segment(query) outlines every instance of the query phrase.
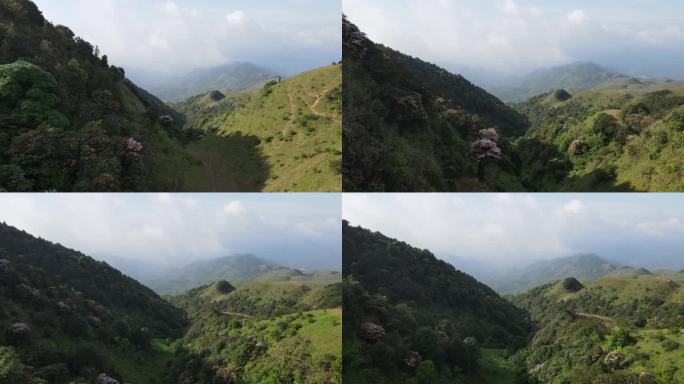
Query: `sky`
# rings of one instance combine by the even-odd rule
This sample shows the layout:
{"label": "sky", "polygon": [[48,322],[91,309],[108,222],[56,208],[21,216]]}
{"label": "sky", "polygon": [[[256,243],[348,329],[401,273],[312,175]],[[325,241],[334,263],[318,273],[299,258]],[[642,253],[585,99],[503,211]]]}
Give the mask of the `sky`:
{"label": "sky", "polygon": [[641,266],[652,268],[684,268],[684,195],[680,194],[563,194],[344,194],[342,216],[353,225],[367,228],[406,242],[415,247],[426,249],[443,258],[454,257],[477,260],[502,266],[521,267],[536,261],[580,254],[593,253],[624,265]]}
{"label": "sky", "polygon": [[3,194],[0,198],[0,220],[34,235],[79,251],[96,258],[120,263],[119,258],[168,267],[180,267],[197,260],[249,253],[284,265],[302,269],[323,268],[339,270],[341,263],[341,197],[337,194],[92,194]]}
{"label": "sky", "polygon": [[497,72],[521,74],[535,69],[580,61],[592,61],[634,76],[668,77],[684,79],[684,2],[679,0],[421,0],[343,0],[343,12],[374,41],[453,70],[468,67]]}
{"label": "sky", "polygon": [[67,26],[79,36],[99,47],[102,54],[107,54],[111,64],[138,71],[149,71],[168,75],[238,61],[249,61],[287,75],[326,65],[341,59],[340,0],[177,0],[173,1],[151,0],[34,0],[49,21]]}

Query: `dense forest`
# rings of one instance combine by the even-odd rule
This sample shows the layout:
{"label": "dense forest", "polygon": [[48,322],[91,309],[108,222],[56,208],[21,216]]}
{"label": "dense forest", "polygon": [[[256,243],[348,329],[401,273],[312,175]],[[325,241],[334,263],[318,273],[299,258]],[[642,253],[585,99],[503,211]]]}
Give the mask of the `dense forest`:
{"label": "dense forest", "polygon": [[611,71],[587,63],[537,73],[523,85],[532,92],[554,84],[571,86],[572,94],[564,89],[552,90],[517,104],[507,105],[461,76],[370,41],[362,31],[343,17],[343,44],[345,85],[343,99],[345,118],[343,126],[344,144],[343,182],[345,191],[681,191],[682,181],[684,126],[684,84],[668,80],[641,80],[619,75]]}
{"label": "dense forest", "polygon": [[191,290],[179,296],[161,298],[151,290],[108,265],[80,253],[32,236],[3,223],[0,227],[0,378],[1,384],[61,384],[72,383],[113,384],[172,384],[341,383],[341,274],[334,273],[305,274],[299,271],[276,268],[252,280],[233,284],[223,280]]}
{"label": "dense forest", "polygon": [[120,380],[124,377],[132,382],[161,383],[164,376],[164,357],[157,350],[158,340],[181,337],[187,322],[183,312],[165,301],[152,291],[103,263],[77,252],[35,237],[2,223],[0,227],[0,342],[0,382],[7,384],[93,382],[102,374]]}
{"label": "dense forest", "polygon": [[[344,92],[343,103],[344,114],[343,131],[344,152],[343,161],[344,191],[388,191],[479,190],[488,189],[514,191],[525,189],[514,176],[515,166],[509,155],[510,151],[500,136],[525,133],[526,118],[459,75],[453,75],[438,67],[374,43],[345,17],[343,21]],[[484,130],[498,126],[492,135]]]}
{"label": "dense forest", "polygon": [[150,176],[156,172],[155,163],[171,148],[176,149],[184,139],[183,119],[160,101],[127,80],[123,69],[109,65],[107,55],[100,55],[98,48],[78,37],[67,27],[53,25],[46,21],[35,4],[28,0],[3,0],[0,5],[0,189],[12,191],[52,190],[67,191],[138,191],[164,187]]}
{"label": "dense forest", "polygon": [[[481,383],[491,379],[489,360],[497,360],[502,354],[509,354],[526,345],[532,331],[532,324],[525,312],[516,308],[488,287],[437,258],[428,251],[414,248],[404,243],[344,222],[343,228],[344,372],[344,383]],[[523,382],[526,378],[526,369],[510,373]]]}

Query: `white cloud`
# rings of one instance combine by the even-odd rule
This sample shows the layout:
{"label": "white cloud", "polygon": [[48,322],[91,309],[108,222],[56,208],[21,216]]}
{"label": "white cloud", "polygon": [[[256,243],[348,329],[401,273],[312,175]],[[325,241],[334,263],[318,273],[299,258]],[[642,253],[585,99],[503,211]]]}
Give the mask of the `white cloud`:
{"label": "white cloud", "polygon": [[[341,56],[341,31],[339,27],[339,3],[332,0],[325,0],[321,3],[314,0],[285,0],[264,6],[261,2],[231,1],[191,2],[187,1],[91,0],[36,0],[37,4],[49,21],[69,26],[77,35],[98,46],[112,64],[125,67],[131,75],[138,69],[166,75],[179,75],[196,68],[213,66],[235,61],[249,61],[288,73],[301,71],[330,63]],[[318,44],[311,44],[311,36],[316,36]]]}
{"label": "white cloud", "polygon": [[[374,40],[406,53],[437,64],[453,71],[461,72],[471,70],[475,75],[485,70],[512,74],[519,74],[536,69],[577,61],[593,61],[620,70],[629,70],[634,66],[658,70],[662,65],[650,64],[645,57],[637,54],[651,48],[658,48],[660,60],[672,62],[673,67],[684,65],[684,56],[680,53],[684,40],[681,30],[684,20],[683,5],[670,5],[671,12],[663,14],[662,7],[644,15],[635,4],[583,4],[581,8],[567,2],[549,2],[541,0],[506,0],[490,1],[468,0],[440,1],[434,6],[425,6],[425,0],[404,0],[398,3],[390,0],[343,0],[343,9],[346,15]],[[684,78],[684,71],[679,70],[680,75]],[[663,74],[655,71],[654,76]]]}
{"label": "white cloud", "polygon": [[224,206],[224,212],[230,215],[235,216],[240,216],[244,214],[247,210],[245,206],[242,202],[238,201],[232,201]]}
{"label": "white cloud", "polygon": [[674,196],[658,195],[651,196],[637,195],[525,194],[348,194],[343,196],[343,217],[355,225],[359,225],[406,242],[416,247],[433,251],[437,255],[480,259],[504,266],[514,266],[538,260],[584,253],[596,253],[607,258],[629,256],[672,256],[672,250],[684,247],[684,204]]}
{"label": "white cloud", "polygon": [[579,200],[575,199],[570,201],[563,206],[563,209],[567,212],[571,214],[579,214],[585,211],[586,208],[583,202]]}
{"label": "white cloud", "polygon": [[247,17],[243,11],[237,10],[226,14],[225,19],[228,23],[229,25],[238,27],[242,27],[247,21]]}
{"label": "white cloud", "polygon": [[296,195],[242,194],[192,195],[172,194],[25,194],[0,196],[0,220],[38,236],[97,257],[113,256],[169,265],[183,265],[199,259],[206,259],[238,253],[251,253],[283,264],[296,256],[297,267],[306,268],[312,266],[332,268],[340,264],[340,196],[315,195],[302,199]]}
{"label": "white cloud", "polygon": [[574,24],[580,26],[584,25],[586,21],[587,23],[588,18],[585,12],[586,11],[580,10],[582,9],[577,9],[572,11],[572,12],[568,14],[567,19],[571,24]]}

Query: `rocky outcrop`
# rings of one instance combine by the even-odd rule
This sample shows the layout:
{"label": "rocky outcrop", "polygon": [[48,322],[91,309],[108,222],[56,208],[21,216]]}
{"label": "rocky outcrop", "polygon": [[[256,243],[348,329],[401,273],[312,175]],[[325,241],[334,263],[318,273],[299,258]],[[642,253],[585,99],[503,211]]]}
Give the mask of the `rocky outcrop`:
{"label": "rocky outcrop", "polygon": [[370,322],[361,324],[359,336],[362,339],[371,343],[376,343],[380,341],[384,338],[386,333],[384,328],[377,324]]}

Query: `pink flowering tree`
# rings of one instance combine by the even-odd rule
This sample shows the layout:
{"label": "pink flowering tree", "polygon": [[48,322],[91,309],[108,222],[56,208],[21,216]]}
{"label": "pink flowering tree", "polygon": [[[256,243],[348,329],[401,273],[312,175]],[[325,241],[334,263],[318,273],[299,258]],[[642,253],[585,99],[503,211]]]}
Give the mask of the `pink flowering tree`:
{"label": "pink flowering tree", "polygon": [[471,144],[470,155],[471,158],[477,161],[478,167],[478,177],[482,180],[484,177],[484,170],[488,161],[493,160],[502,160],[502,152],[499,146],[500,137],[496,129],[491,128],[480,130],[477,134],[477,139]]}

